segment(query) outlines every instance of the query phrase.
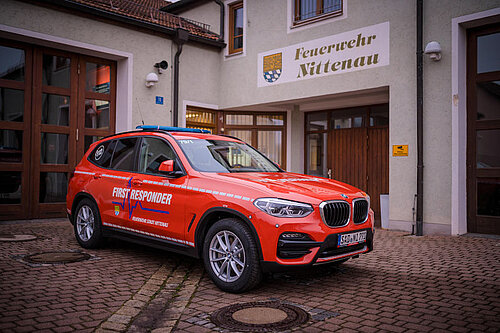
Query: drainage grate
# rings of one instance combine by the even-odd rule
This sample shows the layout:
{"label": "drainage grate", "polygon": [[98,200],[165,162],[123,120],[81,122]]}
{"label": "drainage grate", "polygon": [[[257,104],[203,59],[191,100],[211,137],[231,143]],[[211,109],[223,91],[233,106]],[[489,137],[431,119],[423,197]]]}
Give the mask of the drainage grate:
{"label": "drainage grate", "polygon": [[28,255],[23,258],[23,260],[29,263],[40,264],[63,264],[77,262],[87,260],[91,258],[89,254],[81,252],[67,251],[54,251],[50,252],[45,252]]}
{"label": "drainage grate", "polygon": [[255,302],[235,304],[220,309],[214,312],[211,316],[211,321],[216,325],[222,328],[238,331],[265,332],[274,331],[281,331],[305,324],[309,319],[309,314],[305,311],[298,307],[276,301],[270,301],[268,302]]}
{"label": "drainage grate", "polygon": [[37,237],[33,235],[26,235],[20,234],[22,235],[10,234],[0,234],[0,241],[3,242],[18,242],[35,240],[38,238]]}

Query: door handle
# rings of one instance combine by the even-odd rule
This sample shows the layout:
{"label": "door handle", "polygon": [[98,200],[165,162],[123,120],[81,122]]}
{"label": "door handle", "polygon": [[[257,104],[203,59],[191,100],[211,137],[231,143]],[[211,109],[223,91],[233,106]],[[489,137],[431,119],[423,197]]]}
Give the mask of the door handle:
{"label": "door handle", "polygon": [[142,180],[138,179],[134,179],[131,181],[132,185],[137,186],[141,186],[143,184]]}
{"label": "door handle", "polygon": [[102,177],[101,174],[95,173],[97,174],[94,174],[93,178],[96,179],[100,179]]}

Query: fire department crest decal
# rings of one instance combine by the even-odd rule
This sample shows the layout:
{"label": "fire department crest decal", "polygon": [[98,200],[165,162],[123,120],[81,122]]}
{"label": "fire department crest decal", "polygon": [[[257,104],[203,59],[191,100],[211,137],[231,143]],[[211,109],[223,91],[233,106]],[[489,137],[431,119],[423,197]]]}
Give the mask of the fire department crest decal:
{"label": "fire department crest decal", "polygon": [[264,78],[267,82],[272,83],[279,79],[282,72],[282,53],[271,54],[273,55],[264,56],[263,61],[263,74]]}

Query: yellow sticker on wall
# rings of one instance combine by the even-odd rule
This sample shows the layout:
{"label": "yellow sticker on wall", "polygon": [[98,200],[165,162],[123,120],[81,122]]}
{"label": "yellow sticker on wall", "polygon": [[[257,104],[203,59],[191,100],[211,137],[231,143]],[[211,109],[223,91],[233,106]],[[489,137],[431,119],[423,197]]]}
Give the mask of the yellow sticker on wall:
{"label": "yellow sticker on wall", "polygon": [[400,156],[408,156],[408,145],[393,145],[393,150],[392,148],[393,156],[397,157]]}

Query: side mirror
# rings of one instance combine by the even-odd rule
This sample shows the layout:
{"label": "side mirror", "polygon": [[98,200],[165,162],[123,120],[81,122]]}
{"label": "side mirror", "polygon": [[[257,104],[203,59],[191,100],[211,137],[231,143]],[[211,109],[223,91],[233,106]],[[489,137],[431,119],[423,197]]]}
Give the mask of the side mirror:
{"label": "side mirror", "polygon": [[[181,168],[175,168],[176,164],[177,163],[173,160],[166,160],[159,165],[158,171],[167,175],[167,176],[174,177],[180,177],[184,175],[183,171],[178,170]],[[178,169],[175,172],[174,169]]]}
{"label": "side mirror", "polygon": [[166,160],[160,164],[159,169],[160,172],[169,173],[174,171],[174,160]]}

